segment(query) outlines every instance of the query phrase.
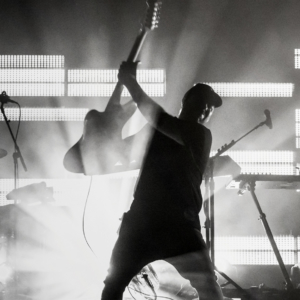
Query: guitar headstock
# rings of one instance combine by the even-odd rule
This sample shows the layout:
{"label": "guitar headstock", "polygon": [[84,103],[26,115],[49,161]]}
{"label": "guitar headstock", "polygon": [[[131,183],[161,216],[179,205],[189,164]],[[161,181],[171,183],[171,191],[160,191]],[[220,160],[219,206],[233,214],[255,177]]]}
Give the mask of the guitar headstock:
{"label": "guitar headstock", "polygon": [[158,24],[160,15],[160,11],[162,3],[162,1],[158,0],[147,0],[147,3],[146,1],[148,8],[146,14],[145,23],[144,21],[143,28],[146,30],[152,30],[158,27]]}

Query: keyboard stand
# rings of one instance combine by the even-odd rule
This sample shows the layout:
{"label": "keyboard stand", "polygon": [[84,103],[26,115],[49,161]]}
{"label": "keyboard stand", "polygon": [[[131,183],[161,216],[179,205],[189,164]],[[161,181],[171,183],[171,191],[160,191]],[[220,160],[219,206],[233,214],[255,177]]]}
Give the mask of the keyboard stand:
{"label": "keyboard stand", "polygon": [[268,223],[266,219],[266,215],[263,212],[256,196],[255,191],[255,181],[247,181],[249,182],[244,182],[244,186],[246,184],[247,189],[249,190],[257,208],[259,212],[259,216],[267,235],[272,247],[274,253],[281,269],[284,278],[286,283],[286,289],[289,290],[293,290],[294,288],[288,273],[286,269],[279,251]]}

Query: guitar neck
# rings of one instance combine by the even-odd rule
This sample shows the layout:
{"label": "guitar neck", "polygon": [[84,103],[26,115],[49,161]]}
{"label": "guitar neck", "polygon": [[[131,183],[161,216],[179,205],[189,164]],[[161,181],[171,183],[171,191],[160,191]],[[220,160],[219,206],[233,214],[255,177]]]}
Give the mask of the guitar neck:
{"label": "guitar neck", "polygon": [[142,29],[139,34],[136,38],[132,48],[129,55],[127,59],[127,62],[135,62],[140,52],[146,37],[148,31],[144,29]]}
{"label": "guitar neck", "polygon": [[[142,29],[136,38],[129,55],[127,59],[127,62],[135,62],[141,50],[146,37],[148,31],[144,29]],[[106,109],[110,109],[116,105],[120,105],[120,98],[124,88],[124,86],[118,81],[109,101]]]}
{"label": "guitar neck", "polygon": [[[148,7],[146,16],[145,21],[137,37],[136,38],[128,57],[126,62],[135,62],[140,52],[146,37],[147,33],[157,27],[158,22],[159,18],[159,14],[161,3],[161,1],[157,0],[147,0],[147,5]],[[119,82],[118,82],[109,101],[106,109],[113,108],[120,104],[120,99],[123,89],[123,85]]]}

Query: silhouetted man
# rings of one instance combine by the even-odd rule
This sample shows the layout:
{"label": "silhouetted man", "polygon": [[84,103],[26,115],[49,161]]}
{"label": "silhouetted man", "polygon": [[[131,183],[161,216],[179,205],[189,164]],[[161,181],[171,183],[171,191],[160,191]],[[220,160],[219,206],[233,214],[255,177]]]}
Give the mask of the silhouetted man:
{"label": "silhouetted man", "polygon": [[121,300],[124,290],[134,276],[146,265],[156,260],[166,260],[172,264],[182,276],[190,281],[192,286],[197,290],[201,300],[218,300],[223,299],[222,293],[216,281],[213,267],[204,241],[200,231],[199,213],[202,205],[202,198],[200,188],[204,171],[209,158],[212,140],[211,132],[203,124],[209,120],[215,108],[222,105],[222,100],[213,90],[210,86],[199,83],[192,87],[184,96],[178,117],[174,117],[165,112],[163,108],[151,99],[142,89],[136,80],[136,63],[123,62],[119,71],[119,81],[126,86],[141,112],[148,122],[153,132],[152,138],[147,149],[134,194],[134,199],[129,211],[124,216],[118,238],[113,250],[108,274],[105,280],[105,285],[102,295],[102,300]]}

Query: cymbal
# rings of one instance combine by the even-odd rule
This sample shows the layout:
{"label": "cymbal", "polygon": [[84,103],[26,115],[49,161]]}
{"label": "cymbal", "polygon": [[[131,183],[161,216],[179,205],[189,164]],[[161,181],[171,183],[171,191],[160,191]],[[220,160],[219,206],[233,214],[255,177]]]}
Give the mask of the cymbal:
{"label": "cymbal", "polygon": [[7,151],[3,149],[0,149],[0,158],[2,158],[6,156],[7,155]]}

